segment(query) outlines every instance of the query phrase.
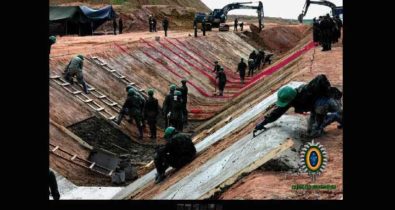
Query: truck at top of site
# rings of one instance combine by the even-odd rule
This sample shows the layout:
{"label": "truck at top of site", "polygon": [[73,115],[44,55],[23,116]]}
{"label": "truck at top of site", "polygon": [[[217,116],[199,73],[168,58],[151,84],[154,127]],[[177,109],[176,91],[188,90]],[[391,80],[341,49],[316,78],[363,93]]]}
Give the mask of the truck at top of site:
{"label": "truck at top of site", "polygon": [[298,16],[298,20],[301,24],[303,22],[303,18],[306,14],[310,5],[310,4],[314,4],[326,6],[330,7],[331,9],[332,16],[339,16],[341,20],[342,18],[343,20],[343,6],[337,6],[333,3],[325,0],[317,1],[306,0],[306,2],[303,9],[301,14]]}
{"label": "truck at top of site", "polygon": [[195,14],[195,21],[198,23],[202,23],[204,18],[205,20],[206,30],[210,30],[212,28],[217,28],[219,27],[221,23],[225,23],[227,19],[227,15],[229,11],[236,9],[253,9],[257,11],[259,26],[259,31],[260,31],[264,28],[263,21],[264,14],[263,9],[263,5],[261,1],[259,1],[257,6],[248,5],[246,4],[250,4],[253,2],[237,2],[226,5],[221,9],[215,9],[210,13],[207,16],[205,13],[201,13],[201,12]]}

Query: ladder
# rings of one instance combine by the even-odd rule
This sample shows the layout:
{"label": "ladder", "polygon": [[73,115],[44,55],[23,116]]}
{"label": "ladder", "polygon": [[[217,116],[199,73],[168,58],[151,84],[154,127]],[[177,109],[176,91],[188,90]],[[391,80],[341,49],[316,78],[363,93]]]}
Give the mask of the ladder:
{"label": "ladder", "polygon": [[94,56],[91,56],[91,61],[100,67],[108,72],[122,82],[127,85],[130,85],[135,87],[139,92],[147,97],[148,97],[146,94],[144,89],[138,86],[130,80],[128,78],[117,71],[115,70],[104,61],[98,57]]}
{"label": "ladder", "polygon": [[[105,118],[109,120],[113,120],[116,116],[111,114],[110,112],[103,107],[98,104],[92,99],[81,91],[77,89],[72,85],[61,77],[61,76],[56,75],[54,76],[50,76],[50,80],[51,79],[57,84],[73,95],[81,101],[88,105],[91,108],[96,111]],[[91,93],[94,96],[100,100],[111,108],[118,113],[119,113],[122,107],[117,103],[113,100],[96,89],[92,86],[87,83],[88,89]],[[82,84],[79,84],[81,87],[82,88]]]}
{"label": "ladder", "polygon": [[89,170],[102,175],[109,177],[113,174],[114,171],[105,167],[99,165],[94,162],[92,162],[83,158],[79,157],[75,154],[71,154],[71,153],[61,148],[57,145],[56,147],[54,144],[50,143],[49,152],[60,158],[61,158],[69,162]]}

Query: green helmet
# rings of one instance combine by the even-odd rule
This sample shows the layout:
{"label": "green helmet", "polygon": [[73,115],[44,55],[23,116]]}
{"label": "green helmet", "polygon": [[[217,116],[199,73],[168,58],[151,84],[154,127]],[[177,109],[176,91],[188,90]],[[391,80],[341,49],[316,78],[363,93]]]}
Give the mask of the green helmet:
{"label": "green helmet", "polygon": [[169,127],[165,129],[164,138],[167,139],[175,132],[175,128],[173,127]]}
{"label": "green helmet", "polygon": [[131,85],[127,85],[126,89],[126,93],[127,92],[134,87]]}
{"label": "green helmet", "polygon": [[172,91],[176,90],[176,85],[175,84],[171,84],[170,87],[171,92]]}
{"label": "green helmet", "polygon": [[173,93],[177,96],[181,96],[182,94],[182,92],[177,90]]}
{"label": "green helmet", "polygon": [[276,105],[280,107],[284,107],[288,105],[296,96],[297,94],[296,90],[288,86],[284,87],[279,90],[277,95],[278,99],[276,103]]}
{"label": "green helmet", "polygon": [[150,89],[147,91],[148,95],[153,96],[154,94],[154,90],[152,89]]}
{"label": "green helmet", "polygon": [[54,36],[50,36],[49,39],[54,43],[56,43],[56,37]]}
{"label": "green helmet", "polygon": [[131,87],[128,91],[128,95],[130,96],[135,95],[135,92]]}
{"label": "green helmet", "polygon": [[185,78],[181,80],[182,83],[186,83],[187,82],[187,78],[186,80]]}
{"label": "green helmet", "polygon": [[80,54],[81,55],[77,55],[77,57],[78,57],[83,60],[84,60],[84,56]]}

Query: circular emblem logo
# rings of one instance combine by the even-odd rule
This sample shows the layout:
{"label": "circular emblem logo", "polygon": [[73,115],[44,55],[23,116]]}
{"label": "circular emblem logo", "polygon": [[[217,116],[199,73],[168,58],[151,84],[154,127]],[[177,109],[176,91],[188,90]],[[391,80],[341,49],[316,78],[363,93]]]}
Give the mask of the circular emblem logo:
{"label": "circular emblem logo", "polygon": [[309,173],[307,174],[312,177],[313,181],[315,181],[316,176],[320,175],[323,172],[327,165],[328,160],[328,156],[326,151],[324,147],[319,143],[315,143],[313,139],[312,142],[310,142],[304,145],[301,150],[300,155],[300,161],[299,163],[301,171],[305,173]]}

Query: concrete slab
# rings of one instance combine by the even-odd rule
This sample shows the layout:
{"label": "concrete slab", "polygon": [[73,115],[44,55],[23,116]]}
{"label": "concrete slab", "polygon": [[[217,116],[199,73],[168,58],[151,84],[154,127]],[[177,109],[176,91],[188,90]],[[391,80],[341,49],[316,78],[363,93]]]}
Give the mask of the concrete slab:
{"label": "concrete slab", "polygon": [[[264,99],[246,112],[231,121],[223,127],[207,137],[203,140],[197,144],[195,146],[198,153],[202,152],[210,146],[223,138],[230,133],[243,125],[251,120],[263,111],[276,102],[277,98],[277,92]],[[121,191],[112,198],[114,199],[126,199],[138,193],[147,184],[155,179],[156,170],[155,169],[150,172],[126,187]],[[289,86],[295,88],[305,83],[301,82],[291,82],[284,86]],[[168,171],[172,169],[168,169]]]}
{"label": "concrete slab", "polygon": [[282,153],[293,145],[293,141],[286,139],[300,136],[300,133],[306,130],[306,121],[304,117],[300,116],[282,116],[279,120],[269,125],[267,131],[253,138],[251,133],[245,136],[228,148],[209,160],[209,161],[157,196],[153,199],[186,199],[190,200],[197,199],[207,199],[222,188],[234,183],[241,174],[251,172],[269,160]]}
{"label": "concrete slab", "polygon": [[[124,188],[122,187],[80,187],[74,184],[58,173],[56,172],[52,169],[52,171],[54,171],[56,178],[60,195],[60,199],[63,200],[106,200],[110,199],[117,193]],[[49,199],[52,199],[51,195]]]}

